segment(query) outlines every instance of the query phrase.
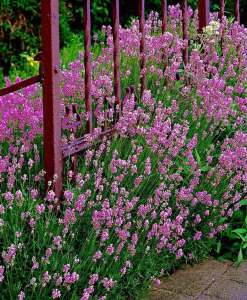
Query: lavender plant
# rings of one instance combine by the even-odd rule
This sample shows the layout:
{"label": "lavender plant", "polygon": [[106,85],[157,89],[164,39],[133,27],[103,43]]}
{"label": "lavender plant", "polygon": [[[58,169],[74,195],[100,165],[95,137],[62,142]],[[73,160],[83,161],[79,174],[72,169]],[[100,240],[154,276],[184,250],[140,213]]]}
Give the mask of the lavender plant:
{"label": "lavender plant", "polygon": [[[2,299],[138,299],[151,283],[159,283],[158,277],[170,272],[181,263],[198,261],[208,255],[219,233],[225,230],[232,214],[239,209],[240,203],[246,193],[247,169],[246,97],[247,59],[247,33],[245,28],[226,19],[220,25],[215,14],[211,16],[212,22],[202,35],[197,36],[198,16],[189,10],[191,35],[190,60],[187,66],[182,65],[182,52],[185,44],[181,37],[181,12],[179,6],[169,8],[169,31],[161,36],[161,24],[157,13],[152,13],[146,23],[147,65],[148,88],[140,99],[138,95],[139,87],[139,41],[138,22],[134,19],[130,28],[120,28],[122,86],[123,102],[122,113],[116,125],[116,131],[112,139],[104,138],[99,144],[93,142],[104,128],[113,121],[115,100],[113,96],[112,42],[111,27],[103,27],[101,37],[95,37],[92,90],[95,130],[88,138],[94,145],[79,157],[78,171],[75,175],[68,164],[64,182],[64,202],[60,202],[53,191],[54,182],[50,182],[49,189],[45,191],[43,182],[42,157],[42,105],[39,86],[29,87],[20,92],[0,98],[1,133],[0,182],[0,279]],[[83,72],[83,52],[62,72],[61,91],[63,101],[61,109],[64,113],[66,104],[77,103],[82,117],[82,131],[87,119],[84,107]],[[64,129],[63,142],[73,140],[76,134]],[[75,116],[64,116],[63,125],[72,121]],[[125,95],[124,91],[130,84],[135,87]]]}

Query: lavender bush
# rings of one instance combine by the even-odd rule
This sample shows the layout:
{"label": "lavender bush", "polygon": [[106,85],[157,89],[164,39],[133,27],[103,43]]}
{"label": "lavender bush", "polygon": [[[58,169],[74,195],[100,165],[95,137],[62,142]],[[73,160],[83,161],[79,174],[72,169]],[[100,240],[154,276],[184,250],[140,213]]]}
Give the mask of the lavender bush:
{"label": "lavender bush", "polygon": [[[197,35],[197,14],[190,9],[190,60],[187,66],[182,65],[182,52],[185,44],[181,37],[181,12],[178,6],[170,6],[169,11],[169,31],[161,35],[161,24],[157,14],[152,12],[146,23],[147,63],[148,90],[144,92],[142,98],[138,97],[139,67],[138,57],[139,41],[138,22],[134,20],[130,28],[120,30],[122,57],[121,61],[123,96],[128,85],[135,85],[135,94],[130,90],[124,98],[122,113],[116,125],[116,132],[112,139],[105,138],[100,144],[96,144],[79,157],[78,173],[74,174],[67,164],[64,184],[64,200],[61,206],[52,189],[54,182],[50,182],[49,191],[44,190],[42,163],[42,104],[39,86],[28,87],[22,91],[0,98],[1,139],[0,173],[1,184],[0,209],[0,282],[2,299],[137,299],[152,282],[159,284],[158,277],[171,271],[183,262],[194,262],[207,256],[218,234],[225,229],[233,212],[239,209],[239,203],[246,194],[247,170],[246,96],[247,80],[247,32],[245,28],[226,19],[220,25],[217,21],[217,15],[212,15],[210,24],[202,35]],[[94,140],[105,126],[109,126],[114,117],[112,53],[113,42],[110,27],[104,27],[100,36],[95,38],[93,69],[93,104],[96,129],[88,139]],[[62,73],[61,91],[63,100],[62,111],[71,103],[78,103],[85,124],[83,78],[83,52]],[[63,141],[74,140],[74,134],[64,130]],[[64,116],[63,126],[70,122],[75,116]]]}

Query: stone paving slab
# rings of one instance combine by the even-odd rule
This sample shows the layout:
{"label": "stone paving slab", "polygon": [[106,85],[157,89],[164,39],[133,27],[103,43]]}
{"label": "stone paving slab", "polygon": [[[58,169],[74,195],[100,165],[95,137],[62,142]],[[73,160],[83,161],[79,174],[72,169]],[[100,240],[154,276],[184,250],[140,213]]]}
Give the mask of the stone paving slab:
{"label": "stone paving slab", "polygon": [[153,292],[152,291],[151,297],[150,295],[149,300],[176,300],[193,300],[193,297],[183,295],[171,292],[167,290],[158,290]]}
{"label": "stone paving slab", "polygon": [[224,274],[224,278],[227,279],[239,282],[240,283],[247,283],[247,263],[243,263],[238,267],[233,266]]}
{"label": "stone paving slab", "polygon": [[[216,298],[216,297],[203,294],[201,295],[197,298],[193,298],[195,299],[198,300],[219,300],[219,298]],[[176,300],[176,298],[173,299]],[[164,300],[164,298],[162,299]]]}
{"label": "stone paving slab", "polygon": [[230,265],[230,262],[224,263],[220,262],[213,259],[209,259],[206,264],[205,262],[194,265],[193,267],[188,265],[178,270],[171,276],[162,280],[161,279],[161,284],[159,288],[162,290],[166,290],[170,291],[174,293],[192,297],[195,297],[207,288],[210,283],[227,271],[227,269]]}
{"label": "stone paving slab", "polygon": [[210,257],[209,259],[192,267],[187,265],[181,268],[169,277],[162,278],[160,286],[152,289],[148,298],[150,300],[247,300],[247,262],[242,264],[239,268],[233,266],[232,262],[224,262],[218,261]]}
{"label": "stone paving slab", "polygon": [[204,292],[204,294],[213,297],[224,300],[247,300],[247,284],[242,284],[235,281],[233,281],[225,279],[220,279],[210,286],[209,289]]}

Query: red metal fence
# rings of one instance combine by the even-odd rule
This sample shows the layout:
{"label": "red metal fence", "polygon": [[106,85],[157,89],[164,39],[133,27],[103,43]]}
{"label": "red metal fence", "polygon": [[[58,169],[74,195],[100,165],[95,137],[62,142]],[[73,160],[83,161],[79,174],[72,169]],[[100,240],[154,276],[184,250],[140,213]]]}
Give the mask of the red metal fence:
{"label": "red metal fence", "polygon": [[[56,195],[60,197],[62,193],[62,185],[63,163],[64,159],[73,156],[76,160],[76,154],[87,148],[90,144],[82,137],[62,147],[61,138],[62,134],[61,123],[61,111],[59,77],[60,77],[59,56],[59,0],[41,0],[41,20],[42,51],[38,58],[40,61],[40,74],[38,75],[0,90],[0,96],[8,94],[21,89],[38,82],[42,82],[43,94],[44,160],[44,166],[46,173],[46,181],[53,180],[54,174],[56,175],[55,190]],[[87,125],[87,133],[93,132],[93,118],[91,98],[91,56],[90,52],[91,46],[91,17],[90,8],[91,0],[84,0],[84,22],[83,26],[84,34],[84,47],[85,51],[84,55],[85,75],[85,108],[88,116]],[[121,102],[120,69],[119,18],[119,0],[112,0],[112,27],[114,47],[113,53],[114,63],[114,93],[117,105],[120,106]],[[140,71],[141,95],[146,87],[146,75],[144,71],[146,66],[145,43],[145,33],[144,29],[145,21],[145,0],[136,0],[138,5],[140,40]],[[198,0],[199,33],[209,22],[209,0]],[[188,20],[188,5],[187,0],[181,0],[182,14],[183,39],[189,41]],[[167,0],[161,0],[162,24],[162,34],[167,30]],[[239,0],[235,0],[235,21],[240,22]],[[220,8],[220,19],[224,17],[225,0],[219,0]],[[183,54],[184,64],[188,63],[188,46],[186,46]],[[102,132],[102,136],[111,132],[112,127]]]}

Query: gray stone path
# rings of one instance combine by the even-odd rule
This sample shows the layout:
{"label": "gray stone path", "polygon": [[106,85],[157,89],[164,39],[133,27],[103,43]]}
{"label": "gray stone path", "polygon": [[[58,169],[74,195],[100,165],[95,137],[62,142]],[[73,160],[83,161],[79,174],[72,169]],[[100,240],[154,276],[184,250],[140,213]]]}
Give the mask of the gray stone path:
{"label": "gray stone path", "polygon": [[161,279],[161,285],[158,287],[153,287],[147,300],[217,300],[221,299],[228,300],[247,300],[247,262],[242,263],[237,269],[231,262],[223,262],[217,261],[211,258],[192,267],[190,266],[185,266],[178,270],[172,276]]}

